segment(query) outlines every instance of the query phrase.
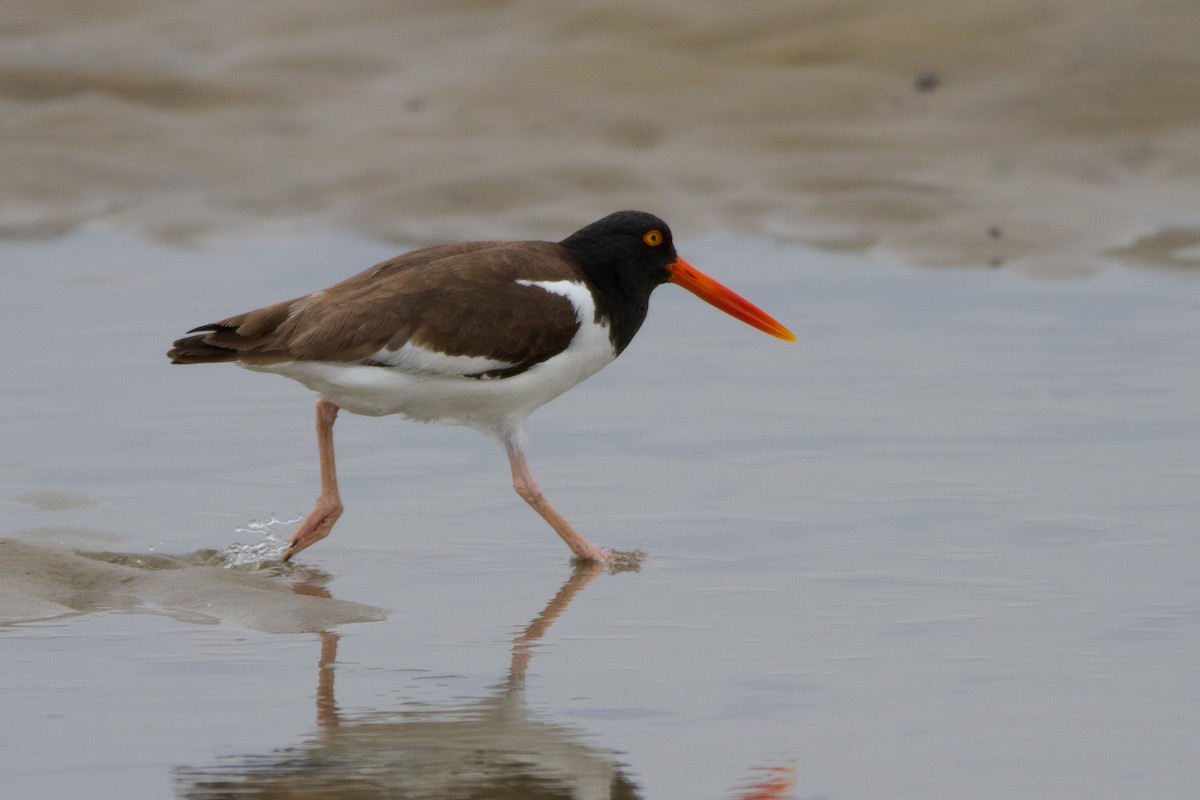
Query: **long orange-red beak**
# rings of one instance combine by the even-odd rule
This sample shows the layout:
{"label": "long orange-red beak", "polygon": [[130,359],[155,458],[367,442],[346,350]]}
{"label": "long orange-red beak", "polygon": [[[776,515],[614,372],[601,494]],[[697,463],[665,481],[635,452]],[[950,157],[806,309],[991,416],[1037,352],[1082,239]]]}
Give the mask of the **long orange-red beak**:
{"label": "long orange-red beak", "polygon": [[681,258],[677,258],[675,262],[668,266],[671,282],[681,286],[717,308],[750,325],[775,337],[791,342],[796,340],[796,336],[771,316],[720,283],[697,270]]}

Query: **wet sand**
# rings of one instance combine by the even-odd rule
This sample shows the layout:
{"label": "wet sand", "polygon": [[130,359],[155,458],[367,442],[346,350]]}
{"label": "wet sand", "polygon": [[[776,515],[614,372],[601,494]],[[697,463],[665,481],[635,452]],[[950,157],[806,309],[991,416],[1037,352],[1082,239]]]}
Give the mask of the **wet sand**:
{"label": "wet sand", "polygon": [[381,620],[386,612],[382,609],[321,596],[319,577],[300,569],[275,569],[292,575],[292,581],[227,568],[214,550],[181,556],[81,550],[43,543],[52,536],[35,536],[37,543],[0,539],[0,627],[76,614],[119,609],[136,609],[173,615],[191,622],[214,624],[223,621],[271,633],[320,632],[342,624]]}
{"label": "wet sand", "polygon": [[0,231],[17,236],[53,236],[95,219],[167,241],[185,242],[239,230],[310,224],[341,227],[403,245],[467,238],[556,236],[617,207],[644,207],[664,214],[685,238],[728,229],[859,251],[877,250],[922,266],[1008,265],[1043,276],[1093,272],[1104,252],[1132,264],[1197,266],[1200,237],[1200,16],[1188,0],[1021,0],[966,4],[952,0],[754,3],[610,0],[576,6],[541,0],[516,3],[344,3],[332,6],[283,2],[177,4],[64,2],[9,4],[0,38],[0,96],[6,179],[0,189]]}

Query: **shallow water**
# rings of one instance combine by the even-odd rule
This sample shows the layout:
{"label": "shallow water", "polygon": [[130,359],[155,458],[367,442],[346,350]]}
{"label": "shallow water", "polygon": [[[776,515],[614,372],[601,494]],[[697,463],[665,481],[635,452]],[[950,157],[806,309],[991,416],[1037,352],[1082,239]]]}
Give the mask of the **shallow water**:
{"label": "shallow water", "polygon": [[338,421],[339,468],[348,511],[331,538],[310,549],[292,571],[210,573],[195,553],[262,541],[248,523],[303,513],[317,490],[310,396],[287,381],[226,366],[171,368],[161,353],[180,331],[223,314],[321,286],[391,252],[391,247],[341,234],[315,232],[178,249],[89,226],[54,241],[0,243],[4,262],[3,529],[0,536],[40,555],[4,558],[6,627],[0,628],[0,773],[11,797],[210,797],[310,790],[313,797],[360,796],[368,785],[437,798],[540,791],[592,798],[615,786],[638,797],[732,797],[766,767],[794,777],[799,797],[1190,797],[1200,786],[1194,758],[1200,719],[1200,603],[1198,362],[1200,274],[1107,267],[1086,279],[1050,283],[991,268],[939,273],[728,234],[681,241],[683,256],[763,304],[800,335],[794,346],[772,340],[665,286],[644,329],[621,360],[532,417],[530,464],[552,500],[598,544],[647,551],[639,572],[572,576],[561,543],[512,493],[502,452],[472,431],[350,416]]}

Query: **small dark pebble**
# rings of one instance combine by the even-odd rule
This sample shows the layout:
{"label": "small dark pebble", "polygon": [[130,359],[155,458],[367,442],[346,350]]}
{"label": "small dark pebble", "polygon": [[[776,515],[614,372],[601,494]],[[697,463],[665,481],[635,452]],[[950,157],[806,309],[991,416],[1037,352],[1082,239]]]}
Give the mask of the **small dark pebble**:
{"label": "small dark pebble", "polygon": [[917,91],[926,92],[932,91],[939,86],[941,79],[939,73],[933,70],[927,69],[918,73],[915,79],[914,86]]}
{"label": "small dark pebble", "polygon": [[998,226],[990,226],[987,230],[987,234],[989,238],[996,239],[1000,239],[1003,235],[1002,229]]}

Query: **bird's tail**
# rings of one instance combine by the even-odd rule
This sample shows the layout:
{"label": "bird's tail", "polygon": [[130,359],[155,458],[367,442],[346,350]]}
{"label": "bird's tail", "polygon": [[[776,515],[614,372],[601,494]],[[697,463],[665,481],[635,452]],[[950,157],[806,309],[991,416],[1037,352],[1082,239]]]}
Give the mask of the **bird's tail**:
{"label": "bird's tail", "polygon": [[206,341],[207,334],[202,334],[184,337],[175,341],[167,354],[173,364],[217,363],[235,361],[239,359],[239,352],[234,349],[213,344]]}

